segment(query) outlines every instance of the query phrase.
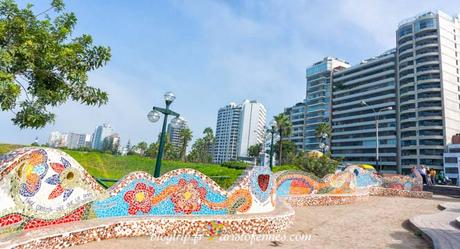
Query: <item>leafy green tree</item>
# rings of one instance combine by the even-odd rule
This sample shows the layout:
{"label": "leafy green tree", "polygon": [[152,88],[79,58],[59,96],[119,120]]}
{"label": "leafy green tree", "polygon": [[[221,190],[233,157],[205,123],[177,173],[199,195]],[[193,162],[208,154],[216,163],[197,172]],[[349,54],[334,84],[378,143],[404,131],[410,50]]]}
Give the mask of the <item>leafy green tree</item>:
{"label": "leafy green tree", "polygon": [[[284,113],[282,113],[274,117],[275,120],[277,124],[278,133],[280,138],[280,141],[283,141],[284,138],[289,136],[291,134],[292,130],[292,124],[288,115]],[[279,159],[279,164],[282,165],[283,161],[282,162],[283,148],[283,143],[278,143],[279,149],[278,153]]]}
{"label": "leafy green tree", "polygon": [[258,165],[258,162],[259,156],[262,150],[262,144],[257,144],[250,146],[248,149],[248,153],[249,157],[255,158],[256,165]]}
{"label": "leafy green tree", "polygon": [[148,144],[144,141],[142,141],[137,144],[138,145],[133,146],[132,150],[135,151],[137,151],[140,155],[144,156],[146,151],[147,151],[148,147]]}
{"label": "leafy green tree", "polygon": [[108,95],[101,90],[87,85],[88,73],[105,65],[109,60],[111,56],[110,48],[106,47],[93,45],[92,36],[85,34],[75,37],[71,36],[78,18],[72,13],[63,12],[64,4],[62,0],[52,0],[50,8],[37,14],[32,11],[32,5],[28,4],[25,8],[19,8],[14,0],[0,0],[0,111],[11,111],[14,115],[12,122],[21,128],[40,128],[54,121],[56,115],[48,110],[49,108],[61,105],[69,100],[75,101],[88,105],[102,105],[108,101]]}
{"label": "leafy green tree", "polygon": [[201,138],[196,139],[194,143],[188,156],[188,160],[192,162],[208,163],[212,162],[212,152],[214,141],[214,136],[212,128],[206,127],[203,132],[204,136]]}
{"label": "leafy green tree", "polygon": [[[287,140],[283,140],[282,142],[282,146],[280,146],[280,141],[277,141],[276,146],[274,146],[274,151],[277,155],[281,155],[281,159],[284,165],[285,164],[289,164],[293,162],[293,161],[296,157],[296,144],[291,141]],[[279,148],[282,148],[282,151],[280,152]],[[281,163],[278,165],[282,165]]]}
{"label": "leafy green tree", "polygon": [[155,159],[158,153],[158,147],[159,147],[157,143],[151,143],[148,147],[146,152],[145,155],[145,156],[149,157],[153,159]]}
{"label": "leafy green tree", "polygon": [[182,128],[179,134],[180,138],[180,156],[181,160],[185,162],[186,160],[186,150],[189,142],[191,141],[192,137],[192,131],[188,128]]}
{"label": "leafy green tree", "polygon": [[331,159],[329,154],[325,154],[318,157],[310,156],[308,152],[306,152],[298,156],[295,160],[293,164],[299,167],[303,170],[307,172],[311,173],[321,178],[328,174],[334,173],[337,168],[339,161]]}

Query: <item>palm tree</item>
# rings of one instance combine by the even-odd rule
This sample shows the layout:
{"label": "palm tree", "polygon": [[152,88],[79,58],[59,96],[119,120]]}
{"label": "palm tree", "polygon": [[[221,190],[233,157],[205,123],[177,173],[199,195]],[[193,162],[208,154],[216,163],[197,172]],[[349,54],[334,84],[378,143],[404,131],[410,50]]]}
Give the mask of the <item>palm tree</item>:
{"label": "palm tree", "polygon": [[274,117],[277,127],[280,138],[279,149],[279,163],[281,166],[282,162],[282,148],[283,144],[282,142],[284,137],[286,137],[290,135],[292,130],[292,124],[288,115],[284,113],[282,113]]}
{"label": "palm tree", "polygon": [[329,138],[330,138],[332,133],[332,129],[330,125],[327,123],[320,123],[316,129],[315,132],[315,136],[318,138],[323,138],[325,136]]}
{"label": "palm tree", "polygon": [[181,140],[180,155],[181,159],[185,162],[186,160],[186,150],[189,142],[191,141],[192,137],[192,131],[188,128],[182,128],[180,132],[180,142]]}

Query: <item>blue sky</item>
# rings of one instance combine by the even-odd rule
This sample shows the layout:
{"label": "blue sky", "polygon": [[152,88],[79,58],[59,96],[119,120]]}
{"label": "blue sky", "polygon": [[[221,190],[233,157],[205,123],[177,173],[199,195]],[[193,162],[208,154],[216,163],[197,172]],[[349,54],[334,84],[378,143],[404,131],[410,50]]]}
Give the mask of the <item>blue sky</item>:
{"label": "blue sky", "polygon": [[[89,84],[103,89],[109,93],[109,103],[101,108],[86,106],[70,102],[53,110],[58,114],[55,123],[39,130],[29,129],[21,130],[11,124],[12,113],[0,112],[0,142],[28,144],[38,137],[40,143],[45,143],[50,132],[54,130],[82,133],[91,133],[97,124],[109,122],[121,136],[123,145],[129,138],[134,144],[142,140],[150,142],[157,138],[161,123],[150,124],[145,116],[153,105],[163,105],[163,93],[172,90],[177,97],[171,108],[183,115],[189,122],[195,139],[199,137],[206,126],[215,129],[217,110],[230,102],[241,102],[245,99],[257,99],[267,107],[269,118],[305,98],[305,67],[327,56],[343,58],[353,64],[394,47],[395,33],[398,22],[426,10],[440,9],[451,15],[460,13],[460,1],[380,1],[348,0],[326,1],[313,0],[219,1],[196,0],[192,1],[152,1],[66,0],[66,9],[75,13],[78,18],[76,34],[87,33],[92,35],[96,44],[111,46],[113,59],[103,68],[90,73]],[[46,9],[49,1],[21,1],[21,6],[26,2],[32,2],[37,10]]]}

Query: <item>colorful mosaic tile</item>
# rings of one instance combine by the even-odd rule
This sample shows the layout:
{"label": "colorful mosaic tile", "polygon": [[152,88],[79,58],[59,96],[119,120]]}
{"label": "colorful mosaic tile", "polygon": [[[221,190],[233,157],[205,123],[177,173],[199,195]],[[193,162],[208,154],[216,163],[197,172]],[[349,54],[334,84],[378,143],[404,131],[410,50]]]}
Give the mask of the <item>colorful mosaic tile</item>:
{"label": "colorful mosaic tile", "polygon": [[330,205],[344,204],[366,199],[369,195],[396,196],[423,198],[430,197],[421,188],[420,179],[404,176],[386,177],[382,178],[375,174],[355,166],[349,167],[342,172],[325,176],[319,179],[308,173],[297,171],[286,171],[273,174],[269,167],[258,166],[247,169],[231,188],[224,190],[211,179],[196,170],[182,169],[171,171],[158,178],[154,178],[146,172],[132,172],[105,191],[73,158],[58,150],[45,148],[24,148],[0,157],[0,234],[21,230],[31,232],[35,229],[46,226],[52,232],[52,225],[74,222],[75,226],[80,226],[80,230],[70,230],[64,234],[54,235],[45,238],[16,243],[22,247],[39,247],[44,245],[56,247],[65,247],[105,238],[146,235],[155,233],[167,236],[174,232],[184,232],[190,234],[202,234],[215,236],[228,233],[266,233],[279,231],[288,227],[294,211],[286,211],[281,214],[275,211],[282,207],[277,200],[277,196],[283,197],[293,206]]}

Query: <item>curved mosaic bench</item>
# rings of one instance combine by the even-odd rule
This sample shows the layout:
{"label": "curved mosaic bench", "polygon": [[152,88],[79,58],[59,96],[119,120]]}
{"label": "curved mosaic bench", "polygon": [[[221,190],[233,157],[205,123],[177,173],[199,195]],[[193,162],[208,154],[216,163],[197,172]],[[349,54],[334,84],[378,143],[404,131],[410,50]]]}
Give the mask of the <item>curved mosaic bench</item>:
{"label": "curved mosaic bench", "polygon": [[[368,198],[370,190],[372,195],[389,195],[397,193],[411,197],[424,195],[422,191],[416,191],[419,182],[409,177],[382,178],[371,172],[356,166],[351,166],[339,173],[328,175],[321,179],[302,171],[287,171],[279,172],[274,175],[268,167],[257,166],[247,169],[229,190],[224,190],[211,179],[198,171],[190,169],[180,169],[168,172],[157,179],[144,172],[131,172],[106,191],[72,158],[59,150],[44,148],[25,148],[0,156],[0,244],[5,243],[10,246],[33,247],[47,245],[62,247],[79,244],[99,239],[156,234],[165,236],[175,233],[209,235],[224,233],[263,233],[278,232],[288,227],[294,214],[293,210],[280,201],[285,200],[293,206],[332,205],[345,204]],[[36,228],[50,226],[40,231]],[[277,202],[277,196],[282,197]]]}
{"label": "curved mosaic bench", "polygon": [[134,172],[127,175],[108,190],[104,190],[73,158],[58,150],[46,148],[25,148],[3,155],[0,159],[0,200],[2,204],[0,208],[0,234],[15,231],[20,231],[64,223],[101,218],[153,216],[182,216],[187,217],[198,216],[202,217],[220,215],[269,213],[275,209],[276,193],[274,187],[274,181],[271,171],[268,167],[255,167],[247,170],[235,185],[228,190],[223,190],[213,180],[199,172],[191,169],[180,169],[169,172],[158,178],[154,178],[146,172]]}
{"label": "curved mosaic bench", "polygon": [[294,214],[294,209],[285,203],[280,202],[272,212],[260,214],[242,214],[207,216],[162,216],[164,217],[154,216],[118,217],[107,219],[106,218],[86,220],[69,224],[62,224],[53,226],[46,229],[24,231],[18,234],[12,236],[0,238],[0,248],[61,248],[78,245],[94,241],[114,238],[144,236],[171,236],[175,235],[186,236],[218,236],[226,234],[263,234],[280,232],[286,229],[291,225]]}
{"label": "curved mosaic bench", "polygon": [[369,195],[384,196],[394,196],[418,198],[431,198],[433,193],[421,191],[422,187],[421,179],[417,177],[413,178],[409,176],[398,176],[382,177],[370,171],[365,170],[357,166],[349,166],[344,171],[328,175],[321,179],[302,171],[285,171],[279,172],[274,175],[276,186],[277,196],[284,198],[293,206],[341,205],[367,199]]}

